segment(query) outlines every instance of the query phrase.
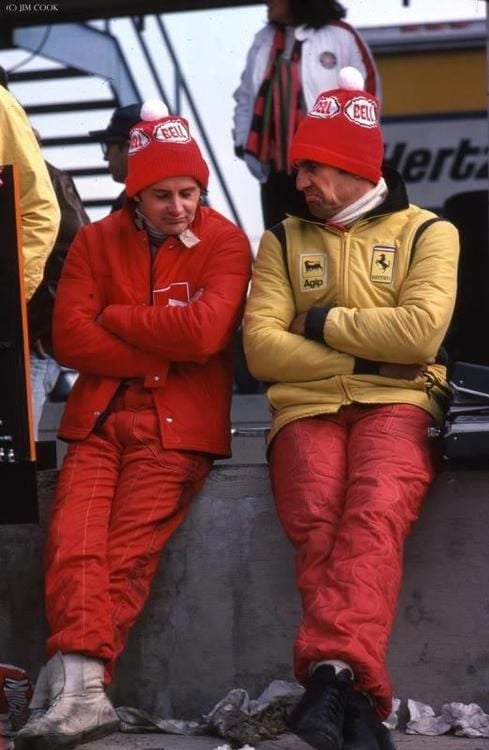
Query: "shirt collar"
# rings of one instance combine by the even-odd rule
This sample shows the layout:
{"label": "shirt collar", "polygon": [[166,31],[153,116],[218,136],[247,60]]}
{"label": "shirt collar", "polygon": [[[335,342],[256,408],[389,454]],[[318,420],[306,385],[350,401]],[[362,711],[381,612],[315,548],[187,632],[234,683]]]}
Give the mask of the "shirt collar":
{"label": "shirt collar", "polygon": [[302,25],[294,28],[294,33],[295,37],[298,41],[302,42],[314,36],[317,32],[317,30],[311,27],[309,27]]}

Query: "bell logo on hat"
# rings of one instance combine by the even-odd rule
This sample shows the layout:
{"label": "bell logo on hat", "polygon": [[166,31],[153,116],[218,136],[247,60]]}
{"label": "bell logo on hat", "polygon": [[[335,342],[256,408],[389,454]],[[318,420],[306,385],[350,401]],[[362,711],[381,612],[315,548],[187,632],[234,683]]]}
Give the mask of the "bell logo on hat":
{"label": "bell logo on hat", "polygon": [[128,171],[125,183],[127,195],[132,197],[142,190],[156,183],[172,177],[192,177],[204,189],[208,188],[209,170],[197,143],[190,134],[189,125],[186,119],[177,115],[170,115],[164,103],[157,100],[148,100],[141,108],[141,120],[131,129],[130,144],[128,155]]}
{"label": "bell logo on hat", "polygon": [[340,113],[341,109],[338,99],[333,96],[328,96],[320,95],[317,99],[309,115],[312,117],[325,118],[329,118],[334,117]]}
{"label": "bell logo on hat", "polygon": [[364,97],[357,97],[348,102],[345,108],[345,114],[350,120],[360,126],[369,128],[376,127],[378,123],[377,112],[377,106],[373,101]]}
{"label": "bell logo on hat", "polygon": [[184,123],[180,118],[166,120],[164,123],[158,125],[155,129],[153,134],[154,140],[170,143],[187,143],[191,140],[189,132]]}
{"label": "bell logo on hat", "polygon": [[150,139],[142,129],[138,128],[135,128],[131,131],[129,148],[128,153],[132,154],[144,148],[150,144]]}

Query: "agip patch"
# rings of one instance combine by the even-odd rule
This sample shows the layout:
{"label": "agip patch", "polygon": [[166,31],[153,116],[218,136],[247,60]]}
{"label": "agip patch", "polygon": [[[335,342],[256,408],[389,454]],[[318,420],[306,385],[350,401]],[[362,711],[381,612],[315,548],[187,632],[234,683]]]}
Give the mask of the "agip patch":
{"label": "agip patch", "polygon": [[392,284],[396,253],[396,248],[392,246],[375,245],[372,249],[372,255],[370,269],[370,279],[372,282],[389,284]]}
{"label": "agip patch", "polygon": [[300,277],[301,291],[304,292],[318,291],[324,289],[327,284],[327,255],[320,253],[303,253],[300,257]]}

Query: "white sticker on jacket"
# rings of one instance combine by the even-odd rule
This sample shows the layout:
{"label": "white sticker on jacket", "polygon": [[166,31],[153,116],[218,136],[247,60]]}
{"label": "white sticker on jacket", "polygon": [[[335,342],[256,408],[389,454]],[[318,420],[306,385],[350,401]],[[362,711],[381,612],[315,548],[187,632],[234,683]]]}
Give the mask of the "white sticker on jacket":
{"label": "white sticker on jacket", "polygon": [[370,281],[378,283],[392,284],[393,279],[393,275],[395,260],[396,248],[392,246],[375,245],[372,249],[372,253],[370,269]]}
{"label": "white sticker on jacket", "polygon": [[317,291],[325,288],[327,284],[327,258],[326,254],[320,253],[304,253],[300,255],[300,283],[302,292]]}
{"label": "white sticker on jacket", "polygon": [[184,282],[173,282],[167,287],[155,289],[153,291],[153,305],[166,307],[171,306],[186,306],[191,302],[190,287],[190,283],[186,281]]}

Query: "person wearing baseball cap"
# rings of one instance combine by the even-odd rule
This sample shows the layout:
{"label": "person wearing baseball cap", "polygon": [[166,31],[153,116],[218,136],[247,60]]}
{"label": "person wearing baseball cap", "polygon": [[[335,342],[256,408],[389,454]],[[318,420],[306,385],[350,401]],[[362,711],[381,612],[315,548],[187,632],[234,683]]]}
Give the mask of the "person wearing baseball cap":
{"label": "person wearing baseball cap", "polygon": [[142,103],[136,103],[116,108],[111,116],[108,126],[103,129],[89,131],[89,135],[95,140],[102,142],[107,142],[117,138],[129,140],[130,131],[140,120]]}
{"label": "person wearing baseball cap", "polygon": [[[106,128],[88,132],[90,137],[101,144],[104,159],[107,163],[111,176],[115,182],[124,183],[127,175],[127,165],[130,131],[140,120],[141,102],[120,107],[115,109]],[[122,207],[125,197],[125,190],[115,200],[110,208],[112,212]]]}
{"label": "person wearing baseball cap", "polygon": [[59,282],[55,308],[53,339],[57,359],[80,372],[66,405],[58,435],[70,443],[58,480],[55,503],[48,530],[45,554],[45,593],[48,624],[47,661],[38,678],[31,707],[35,710],[15,739],[15,748],[70,748],[114,731],[120,723],[105,691],[129,633],[145,603],[161,550],[182,521],[212,466],[213,458],[230,456],[231,349],[234,330],[240,322],[251,271],[251,247],[242,230],[199,200],[208,185],[209,169],[185,118],[169,114],[162,102],[152,101],[143,104],[137,124],[131,129],[126,184],[127,199],[122,209],[83,228],[72,244]]}
{"label": "person wearing baseball cap", "polygon": [[428,430],[433,421],[441,422],[447,393],[446,370],[438,355],[452,315],[455,299],[459,245],[456,227],[431,212],[409,203],[400,175],[383,163],[383,146],[378,99],[364,90],[362,76],[353,68],[342,69],[337,88],[322,92],[295,132],[289,156],[297,171],[296,181],[307,202],[308,215],[290,217],[262,235],[244,318],[244,345],[252,375],[270,384],[267,393],[274,417],[268,441],[268,456],[276,508],[285,531],[297,551],[297,584],[303,601],[303,616],[295,643],[295,675],[306,691],[289,719],[290,728],[311,746],[323,750],[384,750],[394,745],[382,722],[391,711],[392,691],[385,658],[401,583],[404,541],[418,514],[434,473]]}

